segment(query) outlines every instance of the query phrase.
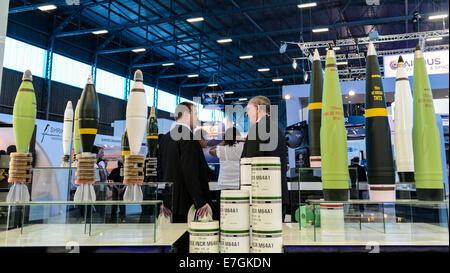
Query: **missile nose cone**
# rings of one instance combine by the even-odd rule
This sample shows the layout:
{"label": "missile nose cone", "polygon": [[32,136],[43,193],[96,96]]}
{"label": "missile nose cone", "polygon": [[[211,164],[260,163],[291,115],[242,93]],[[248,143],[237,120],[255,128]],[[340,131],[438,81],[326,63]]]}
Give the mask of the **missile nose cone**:
{"label": "missile nose cone", "polygon": [[398,63],[403,63],[404,62],[402,57],[400,54],[398,61]]}
{"label": "missile nose cone", "polygon": [[421,48],[419,44],[418,44],[415,49],[416,50],[421,50]]}
{"label": "missile nose cone", "polygon": [[320,56],[317,48],[316,50],[315,48],[313,60],[320,60]]}
{"label": "missile nose cone", "polygon": [[373,55],[377,55],[374,45],[372,41],[370,41],[368,47],[368,51],[367,55],[369,56]]}
{"label": "missile nose cone", "polygon": [[72,107],[72,102],[70,101],[69,100],[66,106],[66,110],[70,109],[71,111]]}
{"label": "missile nose cone", "polygon": [[23,81],[27,80],[28,81],[32,81],[32,74],[30,70],[26,70],[23,74],[23,78],[22,79]]}
{"label": "missile nose cone", "polygon": [[420,45],[418,44],[415,49],[415,58],[423,58],[423,55]]}
{"label": "missile nose cone", "polygon": [[87,84],[93,84],[93,82],[92,75],[89,75],[88,77]]}
{"label": "missile nose cone", "polygon": [[134,81],[143,81],[143,75],[141,70],[136,70],[134,77]]}
{"label": "missile nose cone", "polygon": [[330,45],[327,51],[326,58],[335,58],[335,53],[331,46],[332,45]]}
{"label": "missile nose cone", "polygon": [[153,107],[151,107],[150,117],[156,117],[155,110],[155,108]]}

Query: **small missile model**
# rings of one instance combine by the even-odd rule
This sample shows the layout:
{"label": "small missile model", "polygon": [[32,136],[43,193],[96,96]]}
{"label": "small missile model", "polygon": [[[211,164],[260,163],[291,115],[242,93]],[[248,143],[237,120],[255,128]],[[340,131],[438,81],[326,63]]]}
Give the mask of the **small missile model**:
{"label": "small missile model", "polygon": [[412,140],[413,114],[413,100],[409,81],[405,71],[403,58],[400,56],[398,60],[395,91],[394,130],[394,139],[397,171],[400,182],[414,182],[414,158]]}
{"label": "small missile model", "polygon": [[126,111],[126,125],[131,154],[125,156],[124,169],[124,184],[128,184],[124,194],[124,201],[143,201],[143,194],[140,185],[143,181],[144,177],[144,173],[143,168],[145,159],[143,155],[138,155],[146,132],[147,116],[147,105],[145,91],[143,83],[143,75],[141,71],[137,70],[134,76],[134,84],[131,90],[128,101]]}
{"label": "small missile model", "polygon": [[321,167],[320,139],[321,116],[322,114],[322,101],[323,81],[323,77],[321,63],[319,53],[317,49],[314,52],[311,86],[310,91],[309,103],[308,110],[309,108],[308,122],[310,153],[310,167]]}
{"label": "small missile model", "polygon": [[[126,128],[123,135],[122,134],[121,145],[121,150],[122,162],[125,162],[125,156],[130,154],[130,150],[127,131]],[[123,166],[120,170],[120,176],[122,177],[124,176],[123,171]]]}
{"label": "small missile model", "polygon": [[149,182],[151,181],[156,182],[157,178],[157,159],[158,137],[158,127],[157,120],[155,112],[155,108],[151,107],[150,115],[147,126],[147,145],[148,149],[146,169],[146,181]]}
{"label": "small missile model", "polygon": [[70,166],[69,161],[70,151],[72,139],[72,135],[73,119],[74,115],[71,101],[68,101],[64,114],[63,136],[63,154],[64,152],[63,160],[61,166],[62,167],[68,167]]}
{"label": "small missile model", "polygon": [[366,129],[366,140],[367,168],[369,188],[369,198],[373,201],[395,201],[395,173],[389,124],[385,98],[377,56],[373,43],[369,42],[366,64],[366,109],[365,113]]}
{"label": "small missile model", "polygon": [[13,128],[15,141],[17,152],[11,154],[8,183],[13,183],[6,198],[7,202],[25,202],[30,200],[30,196],[25,183],[30,183],[31,181],[32,155],[28,151],[30,142],[35,128],[36,112],[36,98],[32,81],[32,73],[28,70],[26,70],[23,75],[21,84],[16,96],[13,109]]}
{"label": "small missile model", "polygon": [[96,155],[91,153],[97,132],[98,128],[99,112],[98,97],[91,76],[89,76],[87,83],[81,95],[77,112],[78,112],[79,132],[82,151],[82,154],[78,154],[77,158],[78,162],[76,175],[77,179],[74,183],[79,184],[74,197],[75,202],[88,202],[96,200],[95,192],[92,184],[95,183],[95,171]]}
{"label": "small missile model", "polygon": [[74,117],[73,135],[73,139],[74,153],[73,158],[72,167],[76,167],[77,165],[77,161],[76,157],[79,152],[80,152],[81,146],[79,131],[79,118],[78,111],[80,103],[79,104],[80,100],[78,100],[75,110]]}
{"label": "small missile model", "polygon": [[439,132],[437,125],[431,89],[427,72],[425,62],[421,48],[417,46],[415,51],[414,64],[414,70],[413,125],[412,135],[413,139],[414,161],[415,177],[416,191],[418,200],[431,201],[439,201],[443,200],[443,172],[441,160],[441,150]]}
{"label": "small missile model", "polygon": [[339,81],[334,50],[330,46],[327,51],[325,72],[323,85],[322,106],[322,112],[320,134],[320,146],[322,165],[322,182],[324,197],[325,201],[344,201],[348,200],[349,192],[349,178],[347,152],[347,135],[344,118],[342,98]]}

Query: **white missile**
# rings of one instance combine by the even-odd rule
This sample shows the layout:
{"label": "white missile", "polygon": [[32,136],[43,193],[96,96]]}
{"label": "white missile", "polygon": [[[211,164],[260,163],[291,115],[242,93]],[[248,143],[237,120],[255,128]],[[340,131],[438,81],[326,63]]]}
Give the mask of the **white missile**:
{"label": "white missile", "polygon": [[146,132],[147,114],[147,104],[145,92],[143,82],[143,76],[141,70],[136,70],[134,77],[135,82],[131,90],[128,101],[126,111],[126,126],[128,135],[130,150],[132,155],[138,155]]}
{"label": "white missile", "polygon": [[64,155],[63,160],[63,164],[64,166],[68,166],[70,150],[71,146],[72,136],[73,122],[74,114],[72,105],[71,101],[68,101],[64,114],[63,136],[63,151]]}
{"label": "white missile", "polygon": [[395,92],[394,128],[394,139],[396,159],[396,166],[400,182],[414,182],[414,159],[412,139],[413,117],[413,100],[409,81],[404,68],[404,61],[400,55],[397,66],[397,70]]}

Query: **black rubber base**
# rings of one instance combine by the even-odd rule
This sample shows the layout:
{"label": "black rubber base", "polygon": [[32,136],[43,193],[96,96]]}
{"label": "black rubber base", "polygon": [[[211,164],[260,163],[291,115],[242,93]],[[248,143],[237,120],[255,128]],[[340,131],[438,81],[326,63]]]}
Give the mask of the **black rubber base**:
{"label": "black rubber base", "polygon": [[443,201],[444,193],[443,189],[429,189],[417,188],[416,191],[418,200],[423,201]]}
{"label": "black rubber base", "polygon": [[415,180],[414,176],[414,172],[398,172],[399,180],[401,182],[414,182]]}
{"label": "black rubber base", "polygon": [[325,201],[348,201],[349,197],[349,193],[348,189],[323,189],[323,192]]}

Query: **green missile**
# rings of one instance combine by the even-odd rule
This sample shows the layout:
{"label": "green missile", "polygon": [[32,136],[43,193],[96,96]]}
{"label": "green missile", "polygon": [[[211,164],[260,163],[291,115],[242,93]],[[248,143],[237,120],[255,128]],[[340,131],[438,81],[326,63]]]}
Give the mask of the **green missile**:
{"label": "green missile", "polygon": [[122,134],[121,147],[121,154],[123,159],[123,163],[125,160],[125,155],[129,155],[130,153],[130,149],[127,130],[126,128],[125,131],[123,135]]}
{"label": "green missile", "polygon": [[322,112],[320,132],[320,146],[322,165],[322,182],[324,197],[326,201],[344,201],[348,200],[349,175],[347,161],[347,133],[345,127],[342,98],[339,82],[338,73],[336,63],[335,54],[331,46],[327,49],[325,74],[323,85],[322,108]]}
{"label": "green missile", "polygon": [[32,75],[30,71],[26,70],[23,74],[22,82],[17,93],[14,104],[13,111],[13,129],[17,152],[22,153],[27,153],[28,149],[34,129],[35,125],[36,115],[36,98],[32,81]]}
{"label": "green missile", "polygon": [[150,117],[148,122],[147,129],[147,141],[148,153],[148,157],[155,157],[157,156],[158,134],[158,127],[157,120],[154,107],[151,107]]}
{"label": "green missile", "polygon": [[413,120],[413,128],[412,132],[413,138],[414,162],[416,190],[418,200],[439,201],[443,200],[443,173],[441,159],[441,149],[439,133],[437,126],[434,107],[432,94],[423,54],[419,46],[417,46],[415,51],[414,68]]}
{"label": "green missile", "polygon": [[374,45],[370,41],[368,49],[366,64],[366,109],[365,113],[366,131],[366,140],[367,168],[369,187],[369,194],[370,200],[379,201],[395,201],[395,172],[392,149],[391,136],[385,98],[377,56]]}
{"label": "green missile", "polygon": [[78,112],[80,103],[80,100],[78,100],[75,110],[74,121],[73,143],[74,147],[74,155],[78,154],[80,151],[81,142],[80,144],[79,126],[79,116]]}
{"label": "green missile", "polygon": [[89,76],[88,81],[82,93],[80,100],[78,113],[79,117],[79,132],[82,149],[82,153],[88,152],[90,153],[92,149],[94,143],[98,128],[99,113],[98,98],[91,76]]}
{"label": "green missile", "polygon": [[310,152],[310,167],[321,167],[320,138],[321,117],[322,113],[322,101],[323,79],[321,63],[319,53],[317,49],[314,52],[311,86],[310,91],[309,103],[308,128]]}

